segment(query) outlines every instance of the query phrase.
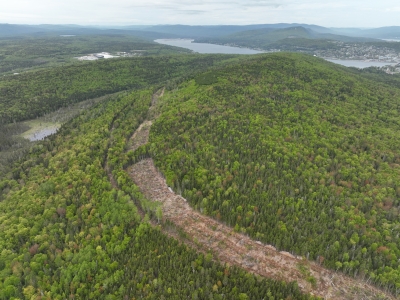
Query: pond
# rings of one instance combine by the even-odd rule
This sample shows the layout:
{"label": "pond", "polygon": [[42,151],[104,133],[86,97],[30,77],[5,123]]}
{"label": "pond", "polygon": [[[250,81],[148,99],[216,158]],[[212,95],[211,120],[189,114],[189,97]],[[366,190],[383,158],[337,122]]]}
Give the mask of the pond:
{"label": "pond", "polygon": [[46,137],[48,136],[56,133],[58,129],[58,127],[54,126],[56,127],[48,127],[41,129],[33,131],[35,132],[30,133],[27,135],[25,135],[25,138],[29,139],[31,141],[37,141],[42,140]]}

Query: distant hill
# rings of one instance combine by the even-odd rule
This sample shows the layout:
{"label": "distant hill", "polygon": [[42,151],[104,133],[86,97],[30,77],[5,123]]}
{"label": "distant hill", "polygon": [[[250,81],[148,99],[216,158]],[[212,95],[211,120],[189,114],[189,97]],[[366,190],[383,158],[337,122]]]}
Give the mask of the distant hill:
{"label": "distant hill", "polygon": [[386,38],[390,39],[391,38],[396,39],[394,38],[400,39],[400,26],[392,26],[390,27],[384,27],[366,30],[363,31],[364,34],[362,36],[374,37],[377,38]]}
{"label": "distant hill", "polygon": [[272,46],[277,47],[292,47],[294,42],[293,38],[300,39],[304,39],[296,42],[300,47],[313,47],[314,50],[317,43],[319,49],[333,46],[325,41],[309,41],[319,39],[336,41],[351,42],[374,42],[373,38],[391,38],[395,39],[400,37],[400,27],[396,26],[371,29],[345,28],[328,28],[316,25],[309,24],[289,23],[279,23],[277,24],[229,25],[203,26],[175,25],[133,26],[83,26],[70,24],[66,25],[54,25],[50,24],[34,25],[0,24],[0,38],[9,37],[46,35],[52,34],[67,35],[126,35],[140,37],[149,40],[153,40],[163,38],[189,38],[194,39],[199,42],[207,42],[217,44],[234,44],[239,46],[266,49],[268,49]]}
{"label": "distant hill", "polygon": [[286,38],[312,38],[310,31],[300,26],[298,27],[293,27],[281,29],[275,29],[269,28],[249,31],[245,31],[222,38],[225,39],[239,42],[241,41],[244,43],[259,41],[257,42],[267,43],[274,42]]}
{"label": "distant hill", "polygon": [[400,39],[400,26],[387,26],[389,27],[384,27],[368,29],[352,28],[331,28],[332,33],[342,34],[350,36],[354,36],[374,38],[389,39]]}
{"label": "distant hill", "polygon": [[140,37],[153,40],[159,38],[178,38],[179,36],[172,33],[155,32],[148,30],[144,31],[139,28],[133,29],[127,27],[123,29],[117,28],[86,27],[75,25],[28,25],[6,24],[0,24],[0,38],[8,37],[25,36],[56,35],[67,35],[65,34],[74,35],[128,35]]}
{"label": "distant hill", "polygon": [[300,24],[278,23],[280,24],[265,24],[245,25],[241,26],[237,25],[204,26],[175,25],[158,25],[150,27],[143,29],[145,31],[149,31],[172,34],[178,35],[182,38],[194,38],[215,37],[219,37],[242,32],[261,30],[272,31],[272,30],[290,28],[299,26],[313,30],[317,32],[325,33],[329,33],[332,31],[330,29],[316,25]]}
{"label": "distant hill", "polygon": [[[206,42],[220,44],[232,44],[245,47],[267,49],[275,47],[283,41],[288,44],[292,44],[297,41],[301,44],[308,44],[309,40],[326,40],[320,42],[325,45],[327,40],[349,42],[360,42],[373,41],[373,39],[353,37],[338,35],[326,32],[317,32],[309,28],[306,28],[302,26],[296,26],[294,27],[276,29],[272,28],[267,28],[245,31],[221,37],[211,38],[197,39],[196,42]],[[315,42],[311,42],[310,44],[315,44]]]}
{"label": "distant hill", "polygon": [[219,37],[241,32],[261,29],[272,30],[296,27],[300,26],[321,33],[333,33],[331,29],[315,25],[301,24],[278,23],[278,24],[232,25],[200,26],[178,25],[165,25],[143,26],[91,26],[69,25],[54,25],[50,24],[34,25],[4,24],[0,24],[0,37],[4,37],[24,35],[41,34],[55,33],[62,34],[107,34],[111,33],[116,34],[130,34],[142,37],[153,38],[192,38]]}
{"label": "distant hill", "polygon": [[0,24],[0,35],[1,37],[8,36],[22,35],[35,33],[39,32],[43,32],[42,28],[38,26],[23,25],[9,24]]}

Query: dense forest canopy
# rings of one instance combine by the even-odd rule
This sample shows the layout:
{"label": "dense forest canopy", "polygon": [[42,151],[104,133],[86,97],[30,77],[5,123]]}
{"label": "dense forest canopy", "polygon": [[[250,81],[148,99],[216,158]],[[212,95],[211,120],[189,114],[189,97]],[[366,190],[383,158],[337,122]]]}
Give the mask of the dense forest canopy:
{"label": "dense forest canopy", "polygon": [[[117,52],[136,53],[142,56],[157,55],[164,55],[182,53],[189,53],[190,51],[186,49],[157,44],[153,41],[140,38],[134,36],[109,33],[111,34],[93,35],[85,35],[69,36],[51,35],[29,36],[0,38],[0,75],[5,74],[19,73],[24,71],[52,67],[67,64],[79,63],[76,57],[101,52],[110,52],[117,56]],[[139,50],[141,52],[134,52]]]}
{"label": "dense forest canopy", "polygon": [[[58,134],[34,145],[0,180],[0,299],[67,299],[313,299],[310,295],[302,294],[297,284],[263,279],[239,269],[218,263],[210,253],[199,253],[164,234],[160,226],[150,225],[149,220],[159,214],[158,206],[145,198],[126,172],[126,167],[145,157],[152,157],[172,188],[187,199],[192,207],[255,239],[318,262],[325,267],[374,283],[396,295],[400,293],[399,165],[400,93],[398,77],[388,77],[372,69],[364,71],[344,68],[310,56],[284,53],[241,57],[230,55],[177,55],[124,58],[60,66],[0,78],[0,100],[1,140],[0,151],[9,149],[18,140],[11,140],[7,133],[23,131],[23,126],[15,122],[34,118],[74,103],[116,92],[123,92],[99,103],[62,126]],[[165,86],[165,94],[159,101],[159,116],[151,127],[149,144],[128,152],[129,138],[148,116],[153,93]],[[76,37],[77,49],[97,49],[96,38],[86,44]],[[176,50],[145,44],[162,53]]]}
{"label": "dense forest canopy", "polygon": [[154,56],[134,58],[123,58],[81,63],[62,67],[51,68],[35,72],[28,72],[14,76],[7,76],[0,78],[0,123],[7,123],[35,118],[69,104],[125,90],[143,88],[150,84],[169,84],[213,66],[224,61],[230,61],[236,57],[240,59],[246,59],[231,55],[174,55],[170,56]]}
{"label": "dense forest canopy", "polygon": [[[200,254],[162,233],[158,228],[150,226],[146,217],[142,220],[136,205],[145,208],[146,201],[124,171],[121,164],[126,160],[126,146],[129,138],[145,117],[151,100],[152,88],[116,97],[102,103],[64,125],[58,134],[34,147],[27,158],[16,165],[12,177],[0,181],[2,196],[0,202],[0,299],[30,299],[40,297],[44,299],[222,299],[307,299],[313,298],[300,293],[296,283],[286,283],[259,278],[242,270],[213,262],[211,254]],[[112,186],[103,167],[109,164],[122,189]]]}
{"label": "dense forest canopy", "polygon": [[374,39],[354,37],[339,35],[331,33],[314,31],[313,29],[301,26],[292,26],[294,27],[282,28],[266,28],[243,31],[227,35],[216,37],[208,37],[196,39],[196,42],[205,43],[228,44],[232,44],[240,46],[267,50],[274,49],[289,50],[294,51],[303,49],[312,49],[316,50],[327,49],[335,49],[338,47],[336,41],[357,43],[362,42],[370,42],[379,41]]}
{"label": "dense forest canopy", "polygon": [[[8,170],[11,163],[22,156],[29,147],[29,142],[19,135],[26,129],[26,124],[14,123],[26,120],[34,119],[66,107],[70,107],[85,100],[99,97],[121,91],[146,87],[150,84],[173,86],[188,77],[222,63],[233,63],[247,58],[230,55],[193,55],[148,56],[121,58],[91,62],[78,62],[72,65],[60,66],[15,75],[0,77],[0,176]],[[74,40],[70,43],[80,49],[84,47],[112,47],[117,50],[124,43],[127,50],[130,45],[136,49],[148,49],[145,51],[176,49],[172,47],[168,47],[148,42],[143,43],[140,39],[127,40],[122,37],[113,37],[109,39],[102,39],[98,37],[70,37]],[[51,38],[49,44],[33,43],[30,47],[36,48],[41,45],[45,50],[57,52],[61,51],[65,38],[60,38],[60,44],[53,48],[48,45],[54,45],[54,38]],[[30,52],[26,48],[26,40],[22,38],[21,51]],[[67,46],[64,53],[70,53]]]}
{"label": "dense forest canopy", "polygon": [[323,258],[324,266],[367,279],[398,293],[400,280],[400,242],[399,203],[400,157],[398,147],[400,140],[400,91],[364,78],[347,69],[309,56],[290,54],[276,54],[251,59],[238,66],[231,66],[199,77],[184,84],[180,89],[165,96],[163,113],[153,126],[150,135],[150,145],[141,150],[150,154],[165,175],[169,184],[201,212],[214,217],[257,239],[311,259]]}

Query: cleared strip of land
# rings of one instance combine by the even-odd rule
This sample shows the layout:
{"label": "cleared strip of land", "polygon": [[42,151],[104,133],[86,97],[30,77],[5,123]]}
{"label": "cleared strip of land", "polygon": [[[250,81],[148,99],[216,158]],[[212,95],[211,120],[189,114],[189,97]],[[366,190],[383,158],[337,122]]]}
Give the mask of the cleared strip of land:
{"label": "cleared strip of land", "polygon": [[191,240],[200,250],[211,251],[219,261],[239,266],[247,270],[262,276],[287,281],[297,281],[301,290],[328,299],[377,299],[382,292],[370,286],[363,282],[323,268],[317,264],[294,256],[286,252],[279,252],[272,246],[263,244],[236,232],[231,228],[193,210],[184,198],[174,193],[167,185],[165,180],[155,167],[152,159],[145,159],[130,167],[128,171],[134,181],[148,199],[162,203],[164,219],[171,221],[187,234]]}
{"label": "cleared strip of land", "polygon": [[[261,276],[289,282],[296,281],[302,291],[327,299],[394,299],[394,297],[385,294],[380,290],[364,282],[324,268],[318,264],[282,251],[277,251],[272,245],[265,245],[235,231],[228,226],[219,222],[192,209],[184,198],[177,194],[167,185],[163,176],[156,168],[151,158],[143,160],[128,168],[128,172],[135,183],[148,200],[162,202],[163,218],[172,222],[184,233],[185,238],[172,234],[174,236],[203,252],[210,251],[218,261],[238,266]],[[147,143],[152,122],[147,119],[132,136],[131,149],[134,150]],[[155,104],[156,96],[153,96],[153,105]]]}

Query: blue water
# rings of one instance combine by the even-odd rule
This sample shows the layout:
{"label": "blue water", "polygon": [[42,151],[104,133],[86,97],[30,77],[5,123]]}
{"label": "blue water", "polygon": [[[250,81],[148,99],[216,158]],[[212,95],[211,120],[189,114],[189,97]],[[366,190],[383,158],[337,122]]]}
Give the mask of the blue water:
{"label": "blue water", "polygon": [[54,128],[45,128],[34,133],[29,136],[28,139],[31,141],[37,141],[42,140],[46,137],[48,136],[56,133],[58,129],[57,127],[52,127]]}
{"label": "blue water", "polygon": [[[244,48],[218,45],[206,43],[192,43],[193,40],[185,39],[158,39],[154,41],[161,44],[179,47],[186,48],[198,53],[207,54],[256,54],[263,53],[265,52]],[[348,67],[364,68],[368,67],[375,66],[381,67],[387,65],[395,65],[394,63],[390,63],[375,61],[349,60],[329,59],[325,59],[331,62],[342,65]]]}
{"label": "blue water", "polygon": [[380,67],[382,67],[388,65],[396,65],[396,63],[392,63],[376,61],[372,61],[354,60],[348,60],[330,59],[325,59],[328,61],[338,64],[348,67],[365,68],[373,66]]}
{"label": "blue water", "polygon": [[192,43],[193,40],[185,39],[158,39],[154,41],[161,44],[179,47],[186,48],[198,53],[207,54],[256,54],[263,53],[265,52],[244,48],[218,45],[205,43]]}

